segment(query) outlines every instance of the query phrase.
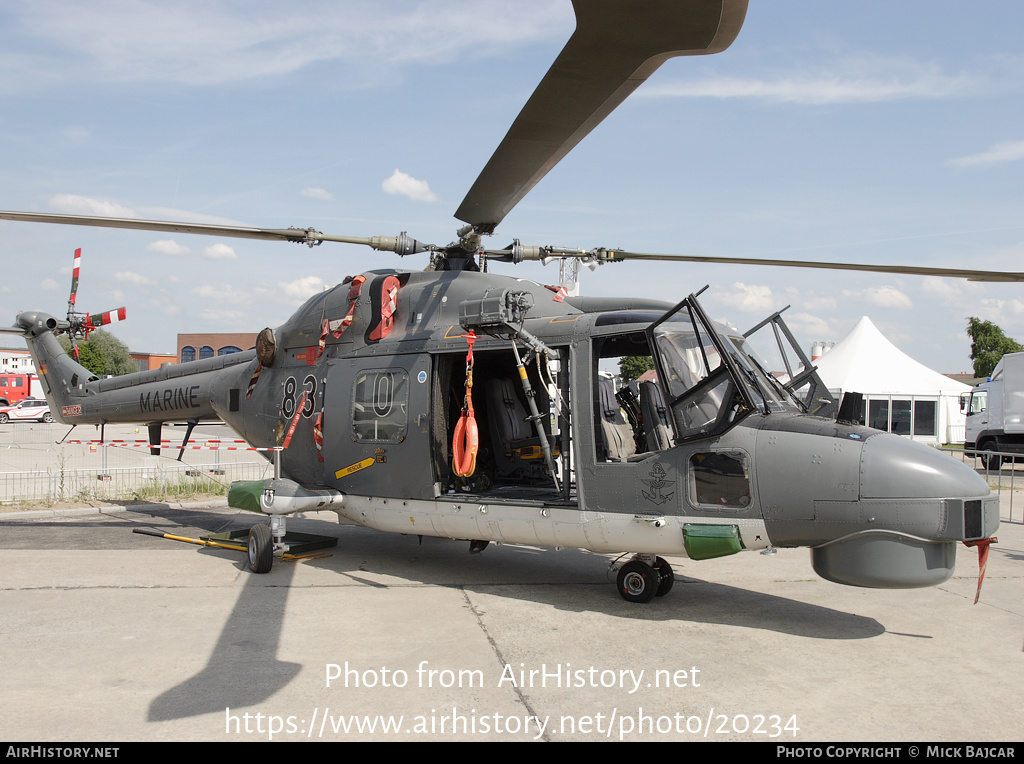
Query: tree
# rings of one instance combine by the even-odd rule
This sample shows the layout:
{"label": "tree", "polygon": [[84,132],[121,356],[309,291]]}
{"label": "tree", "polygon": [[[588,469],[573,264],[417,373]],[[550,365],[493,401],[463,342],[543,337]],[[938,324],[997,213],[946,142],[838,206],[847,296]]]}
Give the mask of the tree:
{"label": "tree", "polygon": [[[98,377],[117,376],[138,371],[138,366],[131,358],[128,347],[113,335],[101,330],[90,331],[88,342],[78,341],[79,355],[78,362]],[[70,343],[66,336],[60,336],[60,342],[66,351],[73,354]]]}
{"label": "tree", "polygon": [[651,356],[623,356],[619,362],[619,367],[620,375],[624,383],[638,378],[645,372],[654,368],[653,361]]}
{"label": "tree", "polygon": [[998,362],[1005,353],[1018,352],[1024,351],[1024,347],[1014,339],[1006,337],[1001,328],[989,321],[983,321],[976,317],[968,317],[967,333],[972,338],[971,357],[976,377],[989,377]]}

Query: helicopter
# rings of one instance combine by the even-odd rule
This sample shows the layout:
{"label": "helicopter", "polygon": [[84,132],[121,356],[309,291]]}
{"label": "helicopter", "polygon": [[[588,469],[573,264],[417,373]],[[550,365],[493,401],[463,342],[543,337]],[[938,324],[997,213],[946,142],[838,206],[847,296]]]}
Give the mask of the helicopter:
{"label": "helicopter", "polygon": [[[644,604],[671,591],[675,575],[665,556],[704,560],[749,551],[808,546],[814,571],[827,580],[861,587],[908,588],[936,585],[952,576],[959,542],[984,548],[999,526],[999,499],[975,471],[932,448],[856,424],[857,398],[834,401],[778,312],[743,334],[710,319],[695,292],[675,304],[652,299],[594,297],[490,271],[491,264],[531,261],[597,264],[639,260],[718,262],[856,270],[1020,282],[1024,274],[974,270],[675,255],[513,243],[499,250],[483,242],[544,175],[669,57],[722,53],[743,27],[747,0],[572,0],[578,26],[454,214],[464,225],[448,245],[426,244],[409,236],[332,236],[310,228],[263,228],[1,211],[0,219],[322,244],[337,241],[430,260],[427,269],[371,269],[310,298],[283,325],[261,331],[252,350],[101,380],[63,351],[56,337],[84,331],[70,306],[66,320],[40,311],[23,311],[7,331],[26,338],[55,418],[66,424],[141,423],[155,446],[167,421],[223,420],[256,448],[273,449],[274,478],[231,485],[229,505],[269,516],[248,531],[248,564],[253,573],[267,573],[288,548],[287,517],[296,512],[333,511],[346,521],[387,532],[468,540],[473,553],[493,542],[531,544],[630,555],[616,570],[616,589],[625,600]],[[618,386],[602,368],[637,357],[653,367],[648,379]],[[771,362],[754,345],[771,348]]]}

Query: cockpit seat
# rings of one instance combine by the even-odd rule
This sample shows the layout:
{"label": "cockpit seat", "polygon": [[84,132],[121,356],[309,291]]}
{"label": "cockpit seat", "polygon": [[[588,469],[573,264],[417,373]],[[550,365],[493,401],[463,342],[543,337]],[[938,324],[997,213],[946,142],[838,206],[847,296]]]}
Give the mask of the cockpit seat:
{"label": "cockpit seat", "polygon": [[661,390],[654,381],[644,381],[639,384],[640,396],[639,394],[646,449],[650,451],[658,451],[670,449],[672,445],[671,432],[667,416],[667,410]]}
{"label": "cockpit seat", "polygon": [[632,429],[623,416],[618,402],[615,396],[613,380],[601,377],[599,384],[599,396],[601,435],[607,461],[625,461],[637,451]]}

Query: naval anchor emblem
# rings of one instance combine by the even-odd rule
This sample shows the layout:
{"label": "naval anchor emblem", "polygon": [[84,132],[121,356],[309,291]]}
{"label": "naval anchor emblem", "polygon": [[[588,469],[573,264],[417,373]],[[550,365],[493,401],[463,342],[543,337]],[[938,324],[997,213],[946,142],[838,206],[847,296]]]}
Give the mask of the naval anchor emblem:
{"label": "naval anchor emblem", "polygon": [[669,500],[674,494],[674,492],[663,494],[662,490],[673,485],[675,481],[665,481],[666,472],[660,463],[656,463],[649,474],[652,479],[648,480],[642,479],[641,481],[651,489],[650,492],[646,491],[642,491],[643,497],[654,504],[663,504]]}

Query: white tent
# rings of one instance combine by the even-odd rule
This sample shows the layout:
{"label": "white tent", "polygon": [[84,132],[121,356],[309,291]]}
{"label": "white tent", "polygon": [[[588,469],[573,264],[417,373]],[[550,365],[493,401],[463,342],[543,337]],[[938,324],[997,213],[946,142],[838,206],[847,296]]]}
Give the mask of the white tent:
{"label": "white tent", "polygon": [[865,395],[864,423],[870,426],[933,443],[963,442],[965,420],[959,405],[959,394],[969,391],[970,387],[934,371],[906,355],[881,334],[867,316],[861,318],[850,334],[814,363],[823,382],[834,393],[859,392]]}

